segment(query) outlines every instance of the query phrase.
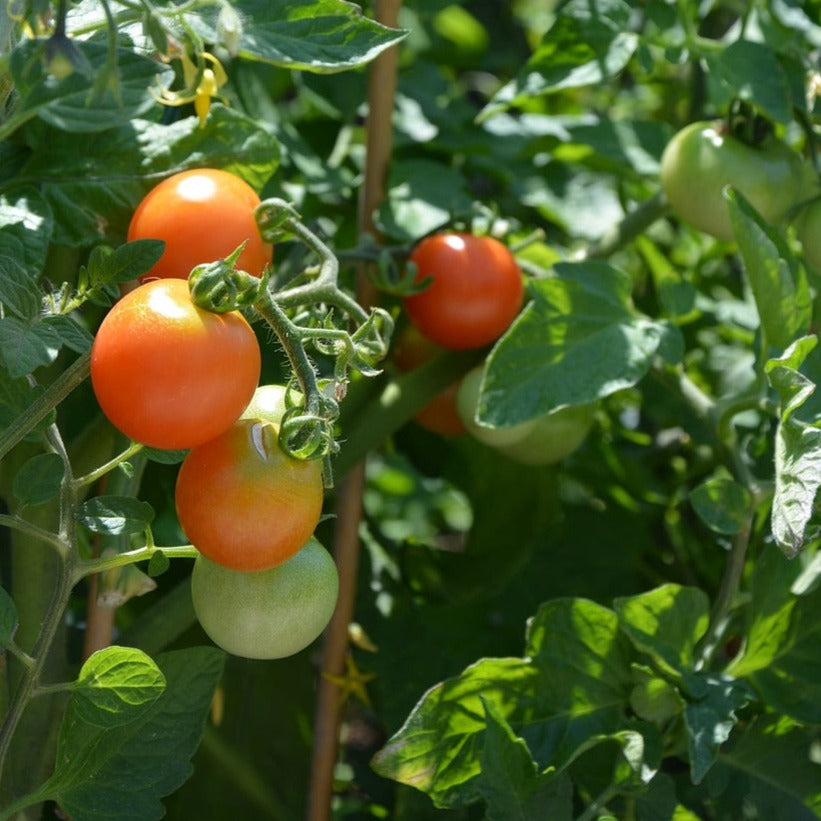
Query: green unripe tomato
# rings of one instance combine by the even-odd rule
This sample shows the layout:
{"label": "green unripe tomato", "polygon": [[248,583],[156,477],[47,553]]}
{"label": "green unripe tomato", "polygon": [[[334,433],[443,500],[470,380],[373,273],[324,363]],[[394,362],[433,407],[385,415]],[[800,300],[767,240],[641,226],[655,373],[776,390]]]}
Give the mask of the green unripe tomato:
{"label": "green unripe tomato", "polygon": [[595,405],[589,404],[561,408],[547,415],[534,420],[532,428],[525,437],[515,442],[499,447],[500,451],[516,462],[527,465],[550,465],[562,461],[580,446],[588,434],[594,421]]}
{"label": "green unripe tomato", "polygon": [[[279,426],[287,409],[286,400],[287,389],[284,385],[270,384],[257,387],[251,400],[240,418],[245,419],[260,419]],[[299,399],[298,393],[294,398]]]}
{"label": "green unripe tomato", "polygon": [[484,367],[480,365],[473,369],[463,378],[457,394],[457,409],[460,417],[469,434],[479,441],[492,447],[512,444],[524,438],[533,429],[533,421],[528,421],[506,428],[493,428],[481,425],[476,420],[475,416],[477,408]]}
{"label": "green unripe tomato", "polygon": [[335,608],[338,594],[338,574],[332,556],[312,537],[303,548],[287,561],[268,570],[257,572],[235,571],[216,564],[200,554],[195,561],[190,582],[195,613],[202,627],[215,644],[233,655],[254,659],[275,659],[293,655],[311,644],[321,633],[329,622]]}
{"label": "green unripe tomato", "polygon": [[778,223],[798,201],[802,190],[804,173],[800,156],[777,138],[768,136],[760,146],[753,147],[722,131],[719,123],[697,122],[685,127],[672,138],[662,154],[660,175],[662,187],[674,213],[690,225],[723,241],[732,241],[734,237],[727,206],[722,194],[723,188],[729,184],[739,190],[769,223]]}

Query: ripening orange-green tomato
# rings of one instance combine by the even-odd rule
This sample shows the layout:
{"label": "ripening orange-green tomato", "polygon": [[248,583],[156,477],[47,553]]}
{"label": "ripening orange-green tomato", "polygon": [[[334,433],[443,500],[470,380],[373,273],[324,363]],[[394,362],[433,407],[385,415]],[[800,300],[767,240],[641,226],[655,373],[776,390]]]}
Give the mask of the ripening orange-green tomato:
{"label": "ripening orange-green tomato", "polygon": [[289,394],[289,390],[286,386],[277,384],[268,384],[258,386],[250,402],[241,415],[242,419],[258,419],[280,425],[281,421],[289,407],[295,403],[301,403],[303,399],[302,394],[298,391],[291,389]]}
{"label": "ripening orange-green tomato", "polygon": [[[436,434],[447,436],[457,436],[467,432],[458,412],[456,398],[459,390],[460,380],[456,380],[435,396],[414,415],[414,420],[422,427]],[[427,338],[413,325],[407,325],[398,337],[393,353],[393,361],[401,372],[410,372],[446,350]]]}
{"label": "ripening orange-green tomato", "polygon": [[255,659],[275,659],[293,655],[311,644],[322,632],[332,616],[338,596],[338,573],[332,557],[315,539],[311,539],[288,560],[270,569],[256,572],[241,572],[223,567],[200,555],[195,561],[191,578],[191,589],[195,613],[202,627],[216,645],[233,655]]}
{"label": "ripening orange-green tomato", "polygon": [[206,557],[224,567],[240,571],[258,571],[273,567],[287,560],[309,540],[320,518],[323,501],[322,460],[300,460],[292,458],[281,449],[278,439],[279,427],[263,420],[241,419],[223,433],[191,450],[181,464],[175,488],[175,502],[180,525],[191,543]]}
{"label": "ripening orange-green tomato", "polygon": [[245,247],[235,264],[236,268],[259,277],[273,256],[273,247],[262,239],[253,213],[260,202],[258,194],[249,184],[232,173],[220,169],[202,168],[183,171],[163,180],[144,197],[133,214],[128,231],[127,240],[158,239],[166,242],[163,255],[153,268],[140,277],[140,282],[155,278],[187,278],[195,266],[225,258],[245,241]]}
{"label": "ripening orange-green tomato", "polygon": [[249,324],[239,312],[217,314],[200,308],[192,302],[186,280],[171,279],[149,281],[126,294],[113,306],[100,325],[92,345],[90,368],[92,385],[100,407],[112,424],[132,439],[154,448],[181,449],[193,447],[223,432],[237,420],[255,392],[260,375],[261,357],[258,340]]}

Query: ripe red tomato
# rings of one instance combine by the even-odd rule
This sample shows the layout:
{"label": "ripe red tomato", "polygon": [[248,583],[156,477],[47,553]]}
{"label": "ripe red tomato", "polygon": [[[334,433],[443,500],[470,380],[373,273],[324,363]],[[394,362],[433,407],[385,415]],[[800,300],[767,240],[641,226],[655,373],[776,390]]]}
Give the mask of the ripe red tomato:
{"label": "ripe red tomato", "polygon": [[205,168],[184,171],[167,178],[150,191],[140,203],[131,219],[127,239],[160,239],[166,242],[164,254],[154,267],[140,277],[140,281],[156,278],[187,278],[195,266],[228,257],[243,241],[248,242],[236,263],[236,268],[259,277],[265,266],[272,261],[273,247],[262,240],[254,216],[254,210],[261,200],[253,188],[240,178],[224,170]]}
{"label": "ripe red tomato", "polygon": [[221,433],[237,420],[253,395],[260,376],[261,358],[258,340],[248,322],[237,312],[218,314],[201,309],[192,302],[186,280],[168,279],[145,283],[122,297],[105,317],[98,330],[91,351],[91,381],[97,400],[108,419],[126,435],[148,446],[169,449],[191,448]]}
{"label": "ripe red tomato", "polygon": [[292,558],[270,569],[257,572],[240,572],[223,567],[200,555],[195,561],[191,579],[191,590],[195,613],[202,627],[212,640],[225,651],[241,657],[257,659],[273,659],[293,655],[311,644],[320,634],[332,616],[338,596],[338,573],[331,555],[312,537]]}
{"label": "ripe red tomato", "polygon": [[418,268],[416,279],[418,283],[429,277],[433,279],[425,290],[405,298],[403,304],[413,324],[428,338],[445,348],[456,350],[477,348],[492,343],[502,335],[521,309],[523,298],[522,276],[514,257],[507,247],[493,237],[448,233],[426,237],[412,251],[410,259]]}
{"label": "ripe red tomato", "polygon": [[298,460],[288,456],[279,446],[277,425],[261,420],[241,419],[222,434],[191,450],[181,465],[176,483],[175,498],[179,521],[190,542],[205,556],[224,567],[240,571],[257,571],[267,569],[286,561],[308,541],[318,523],[323,503],[323,486],[320,460]]}
{"label": "ripe red tomato", "polygon": [[[461,380],[457,380],[433,398],[416,413],[414,419],[420,426],[438,435],[453,436],[467,433],[457,410],[456,399]],[[393,355],[393,360],[400,371],[407,372],[412,371],[444,350],[422,335],[414,325],[408,325],[402,332],[397,340]]]}

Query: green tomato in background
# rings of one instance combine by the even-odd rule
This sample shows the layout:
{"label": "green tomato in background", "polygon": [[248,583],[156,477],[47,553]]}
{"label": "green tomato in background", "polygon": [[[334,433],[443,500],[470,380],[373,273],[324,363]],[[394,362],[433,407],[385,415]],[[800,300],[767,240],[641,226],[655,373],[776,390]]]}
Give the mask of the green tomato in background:
{"label": "green tomato in background", "polygon": [[505,428],[495,428],[479,425],[475,418],[484,366],[478,366],[467,374],[460,385],[457,401],[460,416],[469,434],[478,440],[492,447],[518,463],[529,465],[548,465],[561,461],[580,446],[593,426],[596,405],[592,404],[565,407],[544,416],[536,418]]}
{"label": "green tomato in background", "polygon": [[522,439],[497,448],[509,458],[523,465],[546,465],[558,463],[567,457],[579,447],[587,436],[594,422],[595,404],[586,404],[561,408],[547,415],[534,420],[532,428]]}
{"label": "green tomato in background", "polygon": [[770,136],[754,148],[722,130],[721,123],[695,122],[680,130],[666,146],[661,159],[661,183],[672,210],[678,217],[692,226],[723,241],[732,241],[734,237],[727,205],[722,193],[725,186],[730,185],[740,191],[767,221],[774,224],[780,222],[800,199],[804,185],[804,171],[802,158],[778,138]]}
{"label": "green tomato in background", "polygon": [[512,444],[527,436],[533,427],[533,421],[527,421],[507,428],[494,428],[478,424],[476,420],[476,414],[484,369],[484,365],[480,365],[468,372],[462,380],[457,395],[457,409],[460,417],[468,433],[474,438],[492,447],[498,447],[503,445]]}

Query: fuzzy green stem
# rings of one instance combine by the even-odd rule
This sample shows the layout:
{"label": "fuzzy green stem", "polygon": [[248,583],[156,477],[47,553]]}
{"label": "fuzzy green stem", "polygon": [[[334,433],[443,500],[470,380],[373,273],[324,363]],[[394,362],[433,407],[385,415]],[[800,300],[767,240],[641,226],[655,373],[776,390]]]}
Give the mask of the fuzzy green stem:
{"label": "fuzzy green stem", "polygon": [[137,442],[131,442],[130,445],[119,454],[104,464],[81,477],[74,480],[74,487],[78,490],[94,483],[114,469],[128,460],[143,450],[144,446]]}
{"label": "fuzzy green stem", "polygon": [[667,213],[669,207],[664,193],[660,191],[627,215],[598,241],[587,248],[573,259],[605,259],[637,237],[645,232],[650,225]]}
{"label": "fuzzy green stem", "polygon": [[143,561],[148,561],[156,554],[164,554],[168,559],[179,558],[196,558],[198,554],[197,549],[191,545],[169,546],[161,546],[148,545],[114,555],[78,561],[74,567],[74,583],[89,575],[105,572],[109,570]]}

